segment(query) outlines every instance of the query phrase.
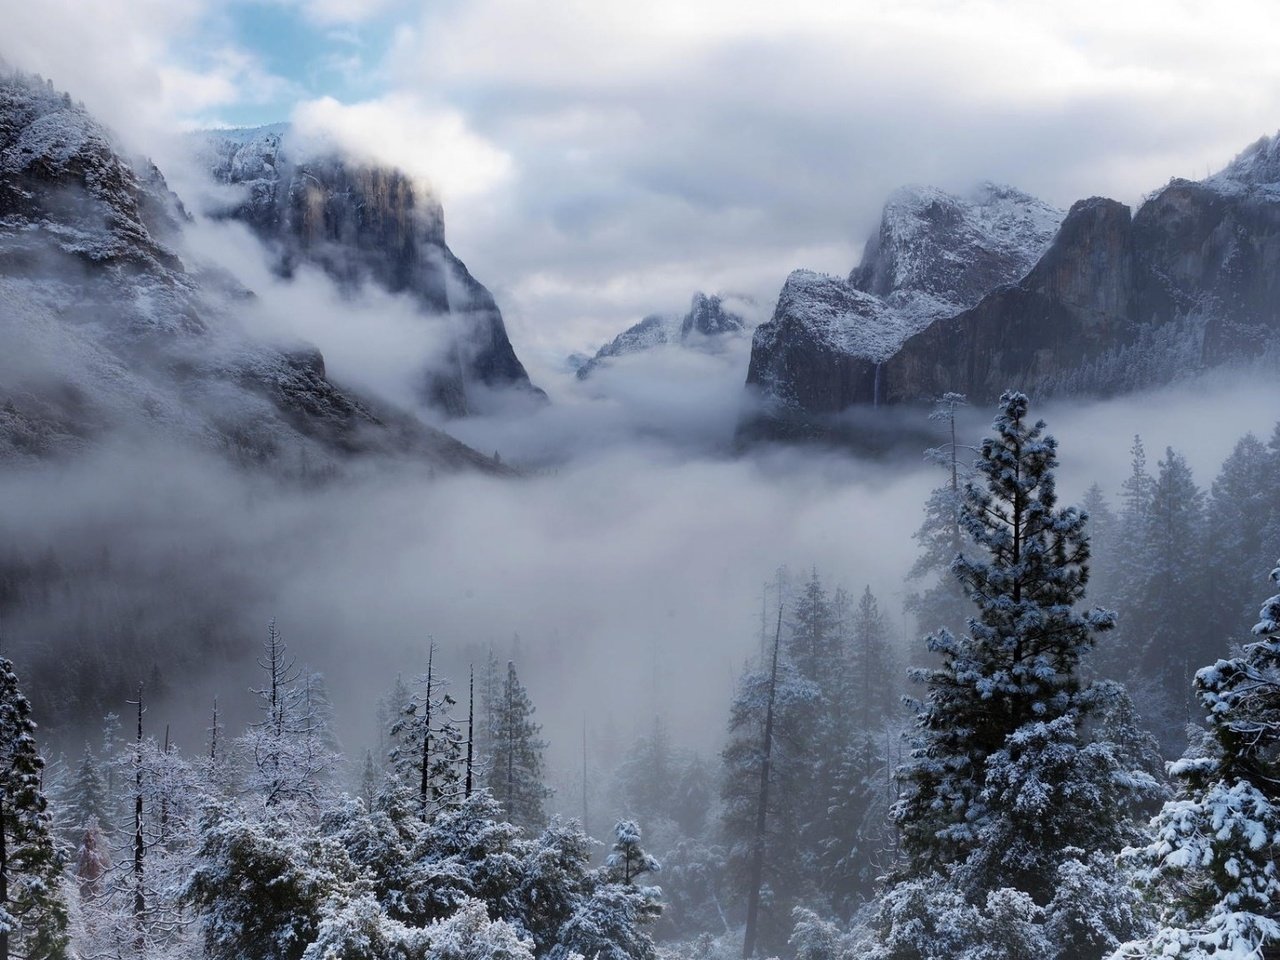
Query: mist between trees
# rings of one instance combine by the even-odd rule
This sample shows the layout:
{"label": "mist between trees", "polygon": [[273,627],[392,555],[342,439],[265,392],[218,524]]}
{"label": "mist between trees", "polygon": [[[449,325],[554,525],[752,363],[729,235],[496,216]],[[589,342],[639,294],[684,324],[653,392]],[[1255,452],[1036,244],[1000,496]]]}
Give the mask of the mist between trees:
{"label": "mist between trees", "polygon": [[[1244,435],[1205,491],[1175,448],[1149,456],[1140,435],[1122,477],[1085,489],[1080,510],[1057,499],[1058,444],[1011,393],[979,442],[961,397],[945,397],[938,408],[937,488],[924,496],[906,591],[893,595],[814,567],[777,570],[741,605],[732,692],[720,705],[720,737],[687,736],[667,680],[672,651],[653,644],[625,664],[629,733],[611,732],[598,700],[583,699],[567,723],[555,696],[538,703],[547,648],[515,643],[453,645],[441,639],[380,649],[399,661],[373,696],[331,692],[368,673],[356,647],[316,647],[285,618],[263,625],[255,664],[236,653],[242,621],[222,619],[221,598],[239,584],[219,567],[181,619],[171,609],[149,623],[137,585],[113,595],[113,557],[56,555],[5,564],[6,655],[37,679],[21,684],[8,660],[0,676],[0,894],[12,919],[0,956],[571,958],[1263,956],[1280,937],[1274,911],[1280,599],[1266,600],[1265,574],[1280,553],[1280,434]],[[97,657],[80,651],[53,667],[34,640],[83,580],[129,641]],[[156,656],[168,626],[205,621],[184,659]],[[559,706],[554,753],[537,706]],[[211,679],[234,692],[196,704]],[[928,634],[909,641],[899,606]],[[202,657],[217,676],[187,684]]]}

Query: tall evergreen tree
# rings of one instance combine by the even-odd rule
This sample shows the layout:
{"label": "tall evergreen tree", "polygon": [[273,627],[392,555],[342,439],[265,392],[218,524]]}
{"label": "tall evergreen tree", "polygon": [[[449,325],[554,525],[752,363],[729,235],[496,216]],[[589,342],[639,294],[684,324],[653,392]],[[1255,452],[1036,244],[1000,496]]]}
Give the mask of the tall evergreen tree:
{"label": "tall evergreen tree", "polygon": [[1265,445],[1250,433],[1242,438],[1225,461],[1212,485],[1207,514],[1208,535],[1206,541],[1211,589],[1208,598],[1207,625],[1218,628],[1223,646],[1252,620],[1255,573],[1267,562],[1277,547],[1270,540],[1270,503],[1275,465]]}
{"label": "tall evergreen tree", "polygon": [[1216,656],[1221,640],[1209,641],[1204,608],[1209,590],[1204,568],[1205,498],[1184,458],[1170,447],[1161,461],[1153,484],[1146,528],[1141,543],[1145,576],[1125,618],[1132,623],[1125,629],[1140,651],[1139,664],[1142,676],[1155,683],[1158,696],[1154,702],[1168,705],[1167,715],[1158,718],[1166,730],[1177,730],[1193,717],[1189,692],[1195,665]]}
{"label": "tall evergreen tree", "polygon": [[966,613],[964,598],[949,572],[951,563],[967,547],[967,535],[960,518],[964,499],[964,487],[972,474],[972,456],[976,451],[970,446],[960,443],[957,436],[957,419],[960,410],[968,404],[963,394],[946,393],[935,404],[929,419],[943,424],[947,438],[940,446],[926,451],[926,459],[946,471],[946,481],[932,491],[926,502],[924,520],[914,536],[922,551],[909,573],[910,579],[923,582],[922,588],[908,596],[907,607],[916,617],[922,628],[932,630],[944,626],[954,629],[960,626]]}
{"label": "tall evergreen tree", "polygon": [[324,699],[315,681],[308,682],[272,619],[258,664],[263,674],[263,686],[251,690],[258,700],[259,716],[248,732],[237,740],[249,768],[248,786],[260,795],[268,808],[280,805],[305,811],[316,807],[330,787],[329,776],[337,765],[337,756],[329,744],[332,738],[325,730]]}
{"label": "tall evergreen tree", "polygon": [[30,703],[20,688],[10,660],[0,658],[0,960],[54,960],[68,955],[68,916],[62,893],[62,863],[53,838],[47,800],[40,785],[45,762],[37,749]]}
{"label": "tall evergreen tree", "polygon": [[519,680],[514,662],[509,661],[500,698],[493,706],[488,742],[490,752],[487,783],[493,795],[501,804],[510,821],[529,830],[540,830],[546,823],[544,804],[551,792],[543,782],[543,753],[547,743],[539,737],[541,726],[532,719],[535,709],[526,689]]}
{"label": "tall evergreen tree", "polygon": [[[1050,944],[1054,924],[1080,906],[1055,899],[1066,871],[1095,876],[1132,836],[1134,807],[1142,792],[1155,787],[1140,772],[1125,770],[1114,745],[1093,738],[1089,725],[1094,698],[1080,681],[1081,660],[1115,617],[1102,609],[1081,610],[1088,578],[1089,547],[1083,513],[1058,506],[1055,485],[1057,442],[1027,418],[1028,398],[1012,391],[1002,396],[992,435],[983,441],[976,467],[981,481],[966,486],[962,523],[976,548],[956,559],[952,569],[977,612],[961,637],[944,630],[926,639],[942,665],[913,673],[927,688],[927,699],[919,706],[917,741],[900,775],[904,793],[895,811],[906,856],[881,913],[882,950],[891,957],[979,956],[984,945],[978,939],[949,944],[937,924],[960,923],[966,911],[977,911],[971,928],[985,938],[1000,928],[1028,943]],[[1131,931],[1104,926],[1089,944],[1054,944],[1057,956],[1086,956]],[[949,896],[955,900],[946,920],[941,906]],[[1077,888],[1094,892],[1105,884],[1081,883]],[[919,913],[933,888],[937,902]]]}
{"label": "tall evergreen tree", "polygon": [[394,745],[389,755],[401,787],[414,797],[419,818],[426,821],[440,806],[458,802],[463,795],[462,736],[449,712],[457,704],[446,688],[447,683],[434,664],[435,645],[432,641],[428,653],[427,671],[417,679],[409,700],[403,705],[400,716],[392,725],[389,732]]}
{"label": "tall evergreen tree", "polygon": [[63,806],[63,817],[72,828],[76,839],[80,839],[87,824],[95,820],[104,832],[110,832],[110,810],[107,798],[106,785],[95,756],[90,745],[86,743],[81,761],[61,799]]}
{"label": "tall evergreen tree", "polygon": [[[1146,867],[1142,879],[1163,911],[1159,928],[1152,936],[1126,944],[1114,957],[1176,957],[1194,960],[1213,958],[1273,958],[1280,948],[1280,732],[1280,595],[1268,599],[1253,630],[1258,639],[1244,648],[1241,655],[1198,670],[1194,685],[1214,739],[1203,755],[1183,759],[1172,765],[1172,773],[1182,782],[1180,796],[1166,804],[1154,823],[1154,839],[1135,856]],[[1280,567],[1271,578],[1280,582]]]}

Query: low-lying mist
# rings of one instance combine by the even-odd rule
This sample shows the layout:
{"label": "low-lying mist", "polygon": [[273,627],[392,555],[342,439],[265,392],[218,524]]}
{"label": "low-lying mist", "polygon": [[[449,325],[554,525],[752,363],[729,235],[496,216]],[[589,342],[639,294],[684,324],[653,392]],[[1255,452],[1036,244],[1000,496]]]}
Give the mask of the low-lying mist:
{"label": "low-lying mist", "polygon": [[[230,726],[246,721],[257,644],[274,616],[297,658],[328,676],[344,747],[354,756],[377,744],[376,702],[397,676],[421,673],[432,637],[461,698],[469,664],[515,656],[549,738],[553,777],[566,780],[579,763],[584,720],[597,750],[624,744],[661,713],[677,739],[707,754],[718,748],[734,677],[760,645],[762,590],[780,566],[858,591],[869,584],[905,643],[915,643],[916,627],[900,610],[924,498],[943,475],[916,456],[876,459],[805,447],[765,447],[734,457],[727,453],[740,400],[734,359],[662,351],[602,370],[594,384],[566,387],[561,402],[521,420],[461,423],[464,439],[512,452],[512,459],[558,465],[507,481],[468,473],[432,478],[407,468],[364,469],[318,488],[301,489],[214,458],[171,448],[105,443],[81,459],[9,469],[0,478],[0,534],[9,557],[44,558],[66,573],[56,590],[24,598],[0,627],[20,667],[45,677],[87,648],[109,657],[112,645],[146,632],[152,653],[124,666],[144,681],[159,677],[164,696],[153,708],[152,723],[170,723],[181,746],[199,750],[212,697],[218,695]],[[1113,496],[1127,471],[1130,438],[1140,432],[1153,455],[1171,444],[1186,454],[1203,486],[1243,432],[1268,436],[1280,409],[1274,384],[1218,374],[1182,386],[1107,402],[1046,405],[1037,410],[1061,443],[1060,493],[1071,502],[1095,479]],[[79,726],[93,737],[107,703],[67,703],[58,689],[37,693],[61,743],[73,749]],[[976,443],[990,412],[974,408],[965,417],[961,432]]]}

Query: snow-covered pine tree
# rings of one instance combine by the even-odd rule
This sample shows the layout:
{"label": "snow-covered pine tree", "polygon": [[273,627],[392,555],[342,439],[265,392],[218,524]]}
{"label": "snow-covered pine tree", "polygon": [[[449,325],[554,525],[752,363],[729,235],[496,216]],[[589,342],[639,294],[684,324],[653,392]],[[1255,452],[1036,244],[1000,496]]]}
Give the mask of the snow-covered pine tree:
{"label": "snow-covered pine tree", "polygon": [[[983,441],[976,469],[982,481],[967,485],[961,520],[976,549],[959,557],[952,568],[978,613],[959,638],[944,630],[926,639],[942,662],[937,669],[913,671],[929,692],[918,713],[918,734],[910,759],[900,772],[904,792],[895,810],[906,857],[883,901],[880,921],[883,955],[898,957],[979,956],[985,945],[955,932],[1000,930],[1020,942],[1047,943],[1056,916],[1075,907],[1054,900],[1064,870],[1088,869],[1093,852],[1116,854],[1132,837],[1133,804],[1154,786],[1142,772],[1125,769],[1113,745],[1090,735],[1091,696],[1080,682],[1080,663],[1099,633],[1113,625],[1114,615],[1098,609],[1081,611],[1088,579],[1089,548],[1083,513],[1056,506],[1057,442],[1027,419],[1028,398],[1013,391],[1002,396],[992,435]],[[1132,932],[1103,925],[1087,949],[1099,951]],[[1066,944],[1057,943],[1051,954],[1074,957]],[[952,915],[940,908],[946,896],[957,901]],[[1094,916],[1105,918],[1108,912],[1091,907]]]}
{"label": "snow-covered pine tree", "polygon": [[414,688],[389,732],[393,745],[389,757],[401,787],[412,795],[419,818],[425,821],[441,806],[458,802],[464,792],[462,757],[463,737],[450,713],[456,702],[446,689],[448,683],[435,666],[435,642],[430,641],[426,673],[416,678]]}
{"label": "snow-covered pine tree", "polygon": [[655,715],[649,732],[636,740],[615,772],[608,793],[609,801],[628,816],[649,824],[674,818],[674,803],[678,799],[673,789],[681,759],[675,751],[666,723],[660,715]]}
{"label": "snow-covered pine tree", "polygon": [[[1121,623],[1117,632],[1127,639],[1131,637],[1130,621],[1136,620],[1135,614],[1149,574],[1150,553],[1147,542],[1154,485],[1154,481],[1148,470],[1145,447],[1140,435],[1135,435],[1130,450],[1130,472],[1121,486],[1119,513],[1117,520],[1116,555],[1110,569],[1114,579],[1110,591],[1119,608],[1125,611],[1125,622]],[[1133,669],[1132,657],[1127,668]],[[1131,640],[1126,646],[1133,647],[1135,643]]]}
{"label": "snow-covered pine tree", "polygon": [[30,703],[21,690],[11,661],[0,657],[0,960],[35,958],[53,960],[68,955],[68,916],[62,889],[62,863],[53,838],[47,800],[40,785],[44,761],[37,748]]}
{"label": "snow-covered pine tree", "polygon": [[320,704],[308,695],[309,684],[302,682],[303,673],[290,653],[274,619],[269,624],[262,655],[257,662],[263,673],[264,686],[252,690],[258,701],[260,717],[236,743],[248,766],[247,786],[262,797],[265,807],[282,805],[303,810],[314,810],[332,785],[327,781],[337,764],[337,756],[326,742]]}
{"label": "snow-covered pine tree", "polygon": [[540,830],[546,823],[544,804],[552,793],[543,782],[543,753],[547,743],[540,738],[541,726],[533,720],[535,708],[524,685],[519,680],[514,662],[508,661],[506,677],[499,699],[494,703],[488,740],[489,754],[487,772],[487,785],[512,822],[530,831]]}
{"label": "snow-covered pine tree", "polygon": [[614,827],[615,840],[605,863],[606,875],[611,881],[630,885],[634,885],[637,878],[645,874],[659,871],[661,866],[658,860],[644,851],[641,845],[642,831],[634,820],[620,820]]}
{"label": "snow-covered pine tree", "polygon": [[[1171,765],[1171,771],[1182,783],[1179,796],[1167,803],[1153,822],[1154,838],[1146,847],[1129,853],[1145,867],[1141,879],[1163,910],[1158,930],[1151,937],[1131,942],[1113,954],[1113,958],[1178,958],[1184,960],[1255,960],[1274,957],[1280,949],[1280,687],[1280,597],[1268,599],[1253,630],[1257,638],[1236,657],[1219,661],[1196,672],[1195,688],[1215,741],[1205,755],[1185,758]],[[1271,577],[1280,583],[1280,566]]]}
{"label": "snow-covered pine tree", "polygon": [[[1089,519],[1088,530],[1091,552],[1091,567],[1090,590],[1094,597],[1109,608],[1118,608],[1115,599],[1120,578],[1121,555],[1129,546],[1122,538],[1121,518],[1112,508],[1099,483],[1093,483],[1086,491],[1081,501],[1081,508]],[[1119,680],[1126,678],[1133,667],[1131,652],[1123,643],[1123,626],[1099,638],[1093,657],[1094,668],[1100,675]]]}
{"label": "snow-covered pine tree", "polygon": [[61,817],[71,827],[77,843],[82,836],[85,828],[90,821],[96,821],[103,833],[110,832],[111,822],[105,780],[90,745],[86,742],[81,760],[60,799],[62,808]]}

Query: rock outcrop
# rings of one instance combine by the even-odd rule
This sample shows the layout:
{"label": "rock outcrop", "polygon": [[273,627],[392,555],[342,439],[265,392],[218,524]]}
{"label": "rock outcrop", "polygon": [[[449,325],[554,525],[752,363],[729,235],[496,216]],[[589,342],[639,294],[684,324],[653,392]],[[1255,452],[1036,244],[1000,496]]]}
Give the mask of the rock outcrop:
{"label": "rock outcrop", "polygon": [[205,134],[208,164],[217,180],[244,187],[243,201],[215,213],[244,221],[275,250],[278,271],[288,276],[302,263],[316,264],[345,288],[373,282],[390,293],[412,295],[425,315],[442,319],[449,326],[449,345],[441,356],[424,359],[421,392],[424,401],[450,415],[463,416],[477,407],[476,387],[515,390],[539,401],[546,396],[532,384],[509,340],[501,312],[489,291],[472,276],[446,244],[443,211],[438,200],[399,170],[356,162],[329,151],[315,153],[293,145],[287,125]]}
{"label": "rock outcrop", "polygon": [[410,457],[440,468],[496,469],[490,460],[410,415],[347,391],[327,378],[321,354],[306,346],[269,344],[243,331],[235,316],[251,292],[211,288],[186,269],[173,244],[188,216],[153,165],[129,161],[116,150],[111,137],[85,110],[38,79],[13,74],[0,77],[0,298],[5,314],[0,330],[0,457],[56,457],[117,433],[187,442],[224,452],[240,462],[269,463],[279,472],[326,470],[352,455],[370,453]]}
{"label": "rock outcrop", "polygon": [[991,287],[1016,281],[1031,268],[1050,243],[1063,216],[1060,211],[1013,188],[984,184],[969,197],[957,197],[932,188],[905,188],[896,192],[886,205],[879,228],[866,245],[861,264],[845,279],[796,270],[785,283],[772,318],[755,331],[747,383],[765,398],[765,417],[746,426],[748,431],[783,436],[809,432],[814,422],[856,405],[876,405],[886,400],[883,366],[913,336],[977,303]]}
{"label": "rock outcrop", "polygon": [[716,349],[724,337],[744,333],[747,323],[741,315],[727,308],[721,297],[697,292],[692,299],[690,309],[685,315],[652,314],[626,330],[600,349],[594,356],[576,364],[574,368],[578,378],[584,380],[613,358],[648,350],[665,345],[676,345],[697,349]]}
{"label": "rock outcrop", "polygon": [[[1113,199],[1093,198],[1075,203],[1048,243],[1030,261],[1019,255],[988,272],[977,265],[997,263],[953,228],[953,214],[914,219],[918,229],[905,247],[919,254],[905,271],[882,239],[887,233],[902,236],[890,211],[847,286],[834,279],[796,273],[786,282],[772,321],[756,331],[748,383],[763,396],[765,415],[743,426],[747,437],[825,434],[835,418],[853,408],[920,401],[953,390],[985,403],[1012,386],[1037,394],[1106,396],[1167,382],[1214,365],[1262,354],[1280,328],[1280,146],[1270,137],[1250,147],[1220,174],[1200,182],[1174,180],[1151,196],[1135,213]],[[939,312],[903,311],[902,302],[918,302],[921,290],[935,303],[952,293],[955,309]],[[1019,242],[1011,246],[1025,255],[1037,245]],[[853,295],[848,286],[876,296],[874,302]]]}

